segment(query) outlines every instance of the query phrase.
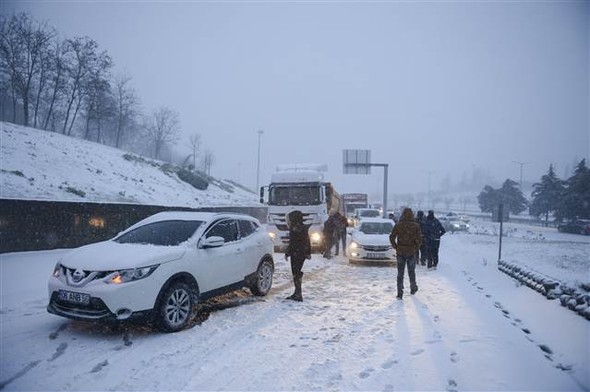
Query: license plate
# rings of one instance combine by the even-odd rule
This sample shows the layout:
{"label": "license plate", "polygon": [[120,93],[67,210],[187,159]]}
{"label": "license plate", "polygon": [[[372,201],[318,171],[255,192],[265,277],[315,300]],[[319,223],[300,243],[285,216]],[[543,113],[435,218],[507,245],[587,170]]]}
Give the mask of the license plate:
{"label": "license plate", "polygon": [[385,253],[381,252],[380,253],[376,252],[368,252],[366,256],[367,258],[372,259],[381,259],[385,258]]}
{"label": "license plate", "polygon": [[88,305],[90,301],[90,295],[88,294],[73,292],[63,290],[59,290],[58,295],[59,299],[65,301],[78,304]]}

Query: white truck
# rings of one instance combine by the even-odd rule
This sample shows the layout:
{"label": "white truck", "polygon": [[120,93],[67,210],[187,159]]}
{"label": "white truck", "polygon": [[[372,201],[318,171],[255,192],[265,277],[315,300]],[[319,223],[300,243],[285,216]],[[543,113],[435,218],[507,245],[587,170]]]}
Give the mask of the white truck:
{"label": "white truck", "polygon": [[321,249],[323,244],[323,225],[330,214],[336,211],[341,211],[342,205],[339,194],[335,191],[331,183],[325,180],[324,174],[327,170],[327,164],[292,164],[290,165],[279,165],[276,172],[271,175],[270,185],[261,187],[260,192],[260,202],[265,204],[265,193],[267,197],[266,203],[268,206],[267,229],[274,242],[276,251],[284,251],[289,243],[287,220],[287,215],[294,210],[300,210],[303,214],[305,224],[309,227],[310,241],[314,251]]}

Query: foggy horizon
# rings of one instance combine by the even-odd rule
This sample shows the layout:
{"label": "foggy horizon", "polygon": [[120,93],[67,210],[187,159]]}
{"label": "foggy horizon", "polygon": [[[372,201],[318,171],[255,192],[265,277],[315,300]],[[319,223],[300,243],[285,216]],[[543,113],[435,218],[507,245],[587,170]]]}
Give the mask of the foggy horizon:
{"label": "foggy horizon", "polygon": [[340,193],[362,192],[372,194],[382,193],[383,169],[376,166],[368,176],[342,174],[343,149],[371,149],[373,163],[389,163],[389,194],[437,191],[443,182],[454,184],[477,173],[496,182],[488,185],[498,186],[508,178],[520,182],[521,166],[523,184],[537,183],[553,163],[557,176],[566,180],[581,159],[588,159],[590,147],[589,3],[581,1],[545,2],[401,3],[397,2],[341,3],[277,2],[273,3],[145,2],[68,2],[6,1],[1,13],[25,11],[55,27],[60,37],[89,36],[113,57],[115,73],[128,72],[146,113],[163,105],[179,112],[183,137],[173,149],[181,156],[188,155],[188,134],[200,133],[204,147],[212,151],[215,158],[210,174],[255,188],[259,131],[261,129],[259,186],[267,185],[278,164],[327,163],[327,175]]}

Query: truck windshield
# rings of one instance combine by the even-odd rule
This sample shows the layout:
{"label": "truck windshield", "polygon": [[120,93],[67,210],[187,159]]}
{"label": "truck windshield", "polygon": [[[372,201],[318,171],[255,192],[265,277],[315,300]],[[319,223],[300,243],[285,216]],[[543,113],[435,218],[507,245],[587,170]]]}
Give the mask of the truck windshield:
{"label": "truck windshield", "polygon": [[292,205],[316,205],[320,204],[320,188],[318,184],[314,186],[270,186],[269,203],[271,205],[283,206]]}
{"label": "truck windshield", "polygon": [[346,213],[348,214],[352,214],[354,213],[356,209],[362,208],[366,208],[367,207],[366,203],[347,203],[346,206]]}

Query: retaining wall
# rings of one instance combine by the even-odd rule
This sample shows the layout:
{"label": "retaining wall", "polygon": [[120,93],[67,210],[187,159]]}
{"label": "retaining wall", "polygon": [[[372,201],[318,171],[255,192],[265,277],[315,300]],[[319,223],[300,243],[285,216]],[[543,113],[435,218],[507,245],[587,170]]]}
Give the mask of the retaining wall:
{"label": "retaining wall", "polygon": [[206,207],[192,208],[106,203],[42,201],[0,199],[0,253],[27,251],[46,250],[60,248],[71,248],[112,238],[119,232],[140,220],[158,212],[172,210],[195,211],[220,211],[246,213],[259,219],[264,224],[266,220],[266,207]]}

